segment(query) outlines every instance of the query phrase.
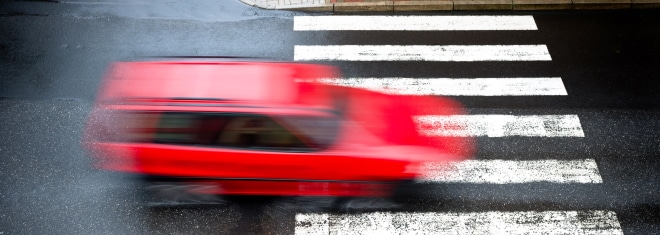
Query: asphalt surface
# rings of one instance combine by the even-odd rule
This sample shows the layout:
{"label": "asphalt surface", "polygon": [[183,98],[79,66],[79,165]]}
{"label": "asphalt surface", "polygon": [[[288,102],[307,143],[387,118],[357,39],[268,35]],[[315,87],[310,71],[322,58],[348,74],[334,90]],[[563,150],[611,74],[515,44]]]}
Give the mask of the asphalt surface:
{"label": "asphalt surface", "polygon": [[[288,61],[293,59],[294,45],[359,45],[546,44],[552,57],[552,62],[322,62],[342,67],[345,77],[515,77],[520,76],[561,77],[569,95],[542,97],[454,97],[465,105],[471,114],[578,114],[585,134],[583,138],[510,137],[493,138],[477,137],[477,159],[533,160],[542,159],[596,159],[603,184],[569,184],[531,183],[510,185],[438,184],[417,185],[414,194],[397,209],[370,209],[416,212],[538,211],[547,210],[608,210],[616,212],[624,234],[651,234],[659,232],[660,165],[660,82],[657,78],[660,66],[660,16],[659,11],[513,12],[520,15],[533,15],[538,31],[391,32],[293,31],[293,16],[307,13],[252,9],[234,1],[207,1],[158,3],[119,1],[108,3],[74,1],[67,3],[29,2],[0,2],[0,79],[0,234],[189,234],[260,234],[293,232],[296,213],[328,211],[325,199],[291,198],[232,198],[214,205],[167,207],[149,207],[139,204],[133,181],[92,169],[79,143],[82,129],[101,77],[109,62],[149,56],[172,55],[225,55],[259,57]],[[507,12],[434,13],[436,14],[507,15]],[[416,15],[433,13],[405,13]]]}

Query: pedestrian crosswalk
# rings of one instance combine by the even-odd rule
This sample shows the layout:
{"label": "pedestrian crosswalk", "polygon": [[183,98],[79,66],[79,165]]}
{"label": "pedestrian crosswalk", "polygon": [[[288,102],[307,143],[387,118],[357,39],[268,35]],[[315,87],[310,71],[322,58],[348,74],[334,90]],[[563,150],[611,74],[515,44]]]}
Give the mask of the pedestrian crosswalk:
{"label": "pedestrian crosswalk", "polygon": [[[418,45],[294,45],[294,60],[301,61],[435,61],[458,62],[489,61],[552,61],[547,45],[434,45],[430,46]],[[338,80],[326,79],[321,82],[352,87],[359,87],[389,93],[408,95],[484,96],[568,96],[561,77],[465,78],[384,78],[347,78]],[[439,30],[537,30],[536,25],[532,16],[296,16],[294,20],[294,30],[301,31],[336,30],[404,30],[408,29],[434,31]],[[515,116],[509,115],[466,115],[464,116],[444,116],[418,117],[418,126],[423,127],[422,133],[429,135],[504,137],[509,136],[550,137],[584,137],[578,115]]]}
{"label": "pedestrian crosswalk", "polygon": [[[511,234],[623,234],[615,213],[607,210],[590,210],[586,211],[499,211],[443,213],[435,212],[386,212],[347,214],[297,214],[296,219],[296,234]],[[294,45],[294,61],[382,62],[434,62],[457,63],[492,62],[508,63],[525,62],[551,62],[552,58],[546,44],[495,45],[399,45]],[[518,160],[478,159],[451,163],[430,163],[424,166],[424,174],[418,179],[419,183],[495,184],[494,185],[535,183],[568,184],[603,184],[596,159],[551,160]],[[472,96],[481,97],[526,96],[560,97],[569,95],[561,77],[463,77],[459,78],[443,77],[356,77],[340,79],[320,79],[325,83],[350,87],[356,87],[393,94],[410,95]],[[584,138],[585,134],[579,116],[575,114],[533,115],[490,114],[481,114],[417,116],[415,120],[419,131],[425,136],[458,137],[469,136],[495,138],[509,137],[538,138]],[[533,31],[538,29],[533,16],[294,16],[294,31],[522,31]]]}

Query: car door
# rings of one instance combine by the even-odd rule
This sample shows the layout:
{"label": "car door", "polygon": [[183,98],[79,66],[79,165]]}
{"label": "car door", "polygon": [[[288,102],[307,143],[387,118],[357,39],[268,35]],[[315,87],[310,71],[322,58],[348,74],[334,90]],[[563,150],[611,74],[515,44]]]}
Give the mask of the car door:
{"label": "car door", "polygon": [[315,151],[291,132],[267,116],[250,114],[218,113],[193,113],[167,112],[162,114],[156,131],[153,138],[153,143],[142,144],[136,150],[136,158],[142,172],[153,174],[159,174],[177,176],[256,180],[294,179],[298,178],[307,171],[303,160],[308,152]]}

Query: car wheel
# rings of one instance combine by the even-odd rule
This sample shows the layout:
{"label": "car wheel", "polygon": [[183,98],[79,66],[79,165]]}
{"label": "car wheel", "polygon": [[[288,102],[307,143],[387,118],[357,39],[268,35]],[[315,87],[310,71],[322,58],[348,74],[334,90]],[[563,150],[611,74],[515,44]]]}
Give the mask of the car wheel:
{"label": "car wheel", "polygon": [[166,206],[196,205],[215,204],[223,204],[227,201],[219,195],[205,194],[199,194],[193,193],[201,187],[208,187],[205,185],[200,185],[184,182],[147,182],[143,188],[142,193],[142,202],[147,206],[153,207]]}

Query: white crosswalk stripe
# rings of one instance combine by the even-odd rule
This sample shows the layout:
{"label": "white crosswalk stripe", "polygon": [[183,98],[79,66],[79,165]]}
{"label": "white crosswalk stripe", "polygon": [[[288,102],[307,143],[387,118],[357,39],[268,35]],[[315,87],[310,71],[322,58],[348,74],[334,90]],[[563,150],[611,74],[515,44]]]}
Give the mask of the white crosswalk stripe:
{"label": "white crosswalk stripe", "polygon": [[401,212],[397,213],[377,212],[354,214],[296,214],[295,234],[376,234],[380,235],[391,234],[623,234],[620,224],[614,211],[596,210],[593,211],[510,211],[467,212],[463,213],[455,212],[442,213],[432,212],[409,213]]}
{"label": "white crosswalk stripe", "polygon": [[413,45],[301,45],[294,46],[294,60],[299,61],[412,61],[451,61],[462,62],[485,61],[550,61],[551,57],[545,45],[453,45],[435,46]]}
{"label": "white crosswalk stripe", "polygon": [[567,93],[561,78],[557,77],[543,77],[527,78],[523,77],[509,78],[404,78],[356,78],[334,79],[321,79],[320,82],[328,84],[350,87],[361,88],[385,93],[401,95],[432,95],[455,96],[566,96]]}
{"label": "white crosswalk stripe", "polygon": [[577,115],[449,115],[445,116],[439,115],[417,116],[416,119],[418,129],[423,135],[432,136],[478,136],[497,137],[516,136],[539,137],[584,137],[584,133]]}
{"label": "white crosswalk stripe", "polygon": [[503,160],[471,160],[456,162],[440,162],[428,163],[422,168],[424,173],[418,180],[419,182],[458,183],[489,184],[514,184],[539,182],[560,183],[574,183],[591,184],[602,183],[602,179],[600,175],[595,159],[583,159],[581,160],[529,160],[525,161]]}
{"label": "white crosswalk stripe", "polygon": [[378,30],[383,31],[388,30],[411,31],[454,31],[477,30],[537,30],[535,22],[532,16],[294,16],[294,31],[310,31],[351,30]]}

